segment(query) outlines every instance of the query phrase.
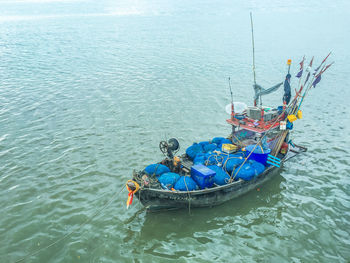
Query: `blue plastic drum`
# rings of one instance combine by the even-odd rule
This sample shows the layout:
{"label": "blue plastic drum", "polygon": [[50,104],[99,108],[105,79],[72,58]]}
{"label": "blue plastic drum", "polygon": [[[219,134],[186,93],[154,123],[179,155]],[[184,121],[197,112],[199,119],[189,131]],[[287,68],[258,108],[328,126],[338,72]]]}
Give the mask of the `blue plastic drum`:
{"label": "blue plastic drum", "polygon": [[[247,158],[249,156],[249,160],[254,160],[264,165],[266,165],[268,155],[269,155],[271,151],[272,150],[268,148],[266,149],[262,149],[259,145],[254,149],[255,145],[256,144],[251,144],[246,147],[246,154]],[[254,150],[254,151],[252,154],[251,152]],[[250,157],[249,155],[251,153]]]}

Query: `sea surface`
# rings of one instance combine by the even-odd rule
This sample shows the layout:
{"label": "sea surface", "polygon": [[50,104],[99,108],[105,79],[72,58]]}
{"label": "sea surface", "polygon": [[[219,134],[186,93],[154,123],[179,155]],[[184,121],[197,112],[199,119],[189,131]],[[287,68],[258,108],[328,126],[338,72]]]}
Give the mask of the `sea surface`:
{"label": "sea surface", "polygon": [[[117,1],[59,0],[0,0],[0,262],[220,262],[350,262],[350,256],[350,65],[350,2],[345,0],[250,1],[121,0]],[[306,55],[306,65],[314,55],[314,69],[331,50],[333,52],[326,62],[335,62],[324,74],[320,83],[310,91],[303,104],[303,119],[294,123],[293,141],[308,148],[307,152],[295,158],[278,171],[274,180],[239,198],[213,208],[157,212],[146,212],[137,200],[126,210],[127,190],[122,190],[134,169],[139,170],[163,157],[158,148],[159,141],[175,137],[181,142],[181,153],[194,142],[230,134],[225,106],[231,102],[227,77],[231,77],[234,100],[253,104],[252,44],[249,12],[253,12],[257,82],[266,88],[283,81],[287,71],[286,59],[292,59],[291,74],[298,73],[300,60]],[[281,105],[283,93],[281,89],[263,100],[264,105],[273,106]],[[298,82],[293,76],[292,83],[293,94]]]}

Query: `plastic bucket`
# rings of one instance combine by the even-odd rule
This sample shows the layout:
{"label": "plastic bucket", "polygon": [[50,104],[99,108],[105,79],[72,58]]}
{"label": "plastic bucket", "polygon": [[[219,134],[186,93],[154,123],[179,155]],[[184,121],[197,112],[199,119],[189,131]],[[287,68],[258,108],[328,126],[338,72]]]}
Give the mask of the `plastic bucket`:
{"label": "plastic bucket", "polygon": [[[265,165],[266,165],[268,155],[270,154],[271,150],[272,149],[263,149],[263,152],[260,146],[258,144],[255,149],[254,148],[255,146],[255,144],[251,144],[246,147],[246,154],[247,158],[249,156],[248,160],[254,160]],[[252,152],[253,150],[253,148],[254,152]],[[249,155],[250,153],[250,157]]]}

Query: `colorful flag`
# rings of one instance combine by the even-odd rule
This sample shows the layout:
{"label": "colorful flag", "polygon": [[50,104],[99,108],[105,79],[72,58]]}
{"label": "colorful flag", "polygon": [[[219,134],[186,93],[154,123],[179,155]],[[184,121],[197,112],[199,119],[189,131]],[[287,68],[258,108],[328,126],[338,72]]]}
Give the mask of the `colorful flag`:
{"label": "colorful flag", "polygon": [[304,69],[303,68],[304,60],[305,60],[305,56],[304,56],[302,61],[298,64],[300,64],[300,70]]}
{"label": "colorful flag", "polygon": [[300,64],[300,71],[297,73],[296,78],[301,78],[301,77],[303,73],[303,68],[305,57],[305,55],[302,60],[299,64]]}
{"label": "colorful flag", "polygon": [[331,51],[322,62],[321,64],[323,64],[329,56],[331,53]]}
{"label": "colorful flag", "polygon": [[313,75],[317,75],[316,74],[323,64],[327,59],[331,53],[332,52],[330,52],[321,63],[319,66],[319,67],[316,68],[313,74]]}
{"label": "colorful flag", "polygon": [[302,69],[297,73],[296,78],[301,78],[303,71],[303,69]]}
{"label": "colorful flag", "polygon": [[313,56],[309,64],[309,67],[312,67],[313,62],[314,58]]}
{"label": "colorful flag", "polygon": [[319,83],[321,79],[321,75],[335,62],[332,62],[332,63],[326,66],[323,66],[323,67],[320,72],[316,77],[316,78],[312,84],[313,87],[315,88],[318,83]]}
{"label": "colorful flag", "polygon": [[326,66],[325,69],[322,70],[321,74],[325,72],[334,62],[332,62],[332,63]]}
{"label": "colorful flag", "polygon": [[316,78],[314,82],[312,84],[313,87],[315,88],[318,83],[320,82],[321,78],[321,74],[319,74]]}
{"label": "colorful flag", "polygon": [[316,74],[320,68],[322,64],[320,66],[316,68],[313,74],[313,75],[317,75]]}

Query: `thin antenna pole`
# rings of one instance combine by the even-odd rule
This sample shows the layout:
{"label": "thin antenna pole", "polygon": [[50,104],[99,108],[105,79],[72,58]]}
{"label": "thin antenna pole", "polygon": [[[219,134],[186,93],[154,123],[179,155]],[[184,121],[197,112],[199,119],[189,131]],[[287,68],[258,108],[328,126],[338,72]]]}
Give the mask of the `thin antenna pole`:
{"label": "thin antenna pole", "polygon": [[234,108],[233,99],[233,95],[231,86],[231,82],[230,77],[228,79],[229,85],[231,96],[231,118],[233,118],[234,114]]}
{"label": "thin antenna pole", "polygon": [[228,79],[230,91],[231,97],[231,102],[233,105],[233,95],[231,86],[231,82],[230,77]]}
{"label": "thin antenna pole", "polygon": [[[256,81],[255,66],[255,53],[254,40],[253,25],[252,12],[250,12],[251,27],[252,37],[252,42],[253,58],[253,71],[254,85],[254,89],[256,85]],[[257,102],[255,99],[254,101],[254,106],[258,105],[257,104]],[[258,99],[260,98],[261,101],[261,97],[260,95]]]}
{"label": "thin antenna pole", "polygon": [[[231,120],[235,119],[234,118],[234,111],[233,96],[231,85],[231,83],[230,76],[228,79],[229,85],[231,96]],[[233,138],[235,131],[235,127],[236,126],[232,125],[232,130],[231,139]]]}

